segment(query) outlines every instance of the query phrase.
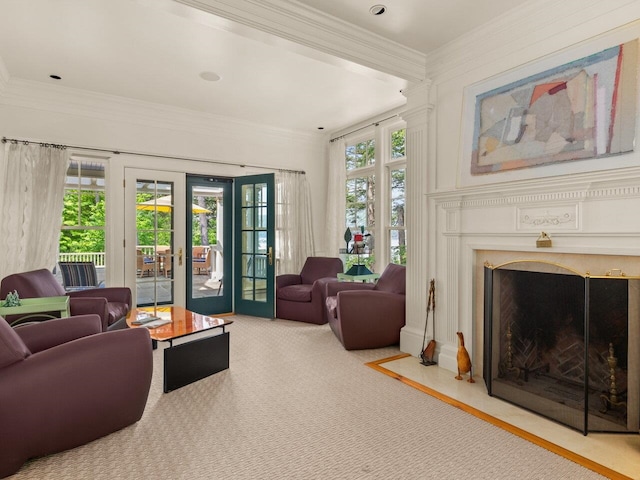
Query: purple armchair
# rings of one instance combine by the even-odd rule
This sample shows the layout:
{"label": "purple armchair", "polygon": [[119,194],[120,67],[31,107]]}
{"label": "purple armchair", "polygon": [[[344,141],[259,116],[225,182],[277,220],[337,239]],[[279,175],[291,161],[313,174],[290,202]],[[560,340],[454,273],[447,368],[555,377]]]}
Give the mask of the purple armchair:
{"label": "purple armchair", "polygon": [[[48,269],[41,269],[27,272],[13,274],[4,278],[0,284],[0,298],[6,298],[7,293],[16,290],[21,298],[34,298],[69,295],[70,315],[99,314],[103,331],[126,328],[126,322],[125,318],[131,309],[132,303],[131,290],[127,287],[98,288],[67,292]],[[9,315],[6,320],[12,322],[17,319]]]}
{"label": "purple armchair", "polygon": [[284,274],[276,277],[276,314],[277,318],[295,320],[317,324],[325,324],[327,320],[324,310],[325,290],[325,285],[330,282],[337,282],[337,274],[343,272],[343,264],[339,258],[327,257],[308,257],[300,274]]}
{"label": "purple armchair", "polygon": [[138,421],[143,414],[150,387],[153,367],[151,343],[148,330],[144,328],[102,332],[100,318],[96,315],[85,315],[19,326],[13,329],[0,316],[0,415],[0,478],[15,474],[28,459],[58,452],[79,446],[121,429]]}
{"label": "purple armchair", "polygon": [[331,283],[326,285],[326,313],[331,328],[346,350],[370,349],[384,347],[400,343],[400,329],[405,325],[405,295],[406,273],[404,265],[389,264],[381,275],[376,284],[358,283]]}

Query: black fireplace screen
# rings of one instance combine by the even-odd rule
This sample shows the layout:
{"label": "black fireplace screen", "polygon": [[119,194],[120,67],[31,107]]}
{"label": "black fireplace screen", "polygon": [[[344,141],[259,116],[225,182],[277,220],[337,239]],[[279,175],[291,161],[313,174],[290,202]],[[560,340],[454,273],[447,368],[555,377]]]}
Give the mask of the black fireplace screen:
{"label": "black fireplace screen", "polygon": [[[514,262],[498,267],[485,267],[484,378],[490,395],[503,399],[583,432],[638,432],[640,411],[638,404],[638,360],[629,356],[630,324],[638,330],[639,279],[620,276],[593,277],[588,275],[583,276],[561,266],[539,262]],[[630,371],[635,385],[629,384]]]}

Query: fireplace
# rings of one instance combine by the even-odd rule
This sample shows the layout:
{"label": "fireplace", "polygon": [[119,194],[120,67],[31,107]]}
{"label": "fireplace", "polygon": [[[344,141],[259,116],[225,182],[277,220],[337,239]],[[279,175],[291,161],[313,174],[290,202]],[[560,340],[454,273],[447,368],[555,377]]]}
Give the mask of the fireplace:
{"label": "fireplace", "polygon": [[637,385],[640,374],[636,333],[640,327],[640,277],[625,277],[620,271],[612,271],[602,276],[583,274],[559,264],[537,260],[516,260],[496,266],[486,264],[484,271],[484,313],[483,374],[489,394],[515,404],[583,432],[637,433],[639,428],[640,404]]}

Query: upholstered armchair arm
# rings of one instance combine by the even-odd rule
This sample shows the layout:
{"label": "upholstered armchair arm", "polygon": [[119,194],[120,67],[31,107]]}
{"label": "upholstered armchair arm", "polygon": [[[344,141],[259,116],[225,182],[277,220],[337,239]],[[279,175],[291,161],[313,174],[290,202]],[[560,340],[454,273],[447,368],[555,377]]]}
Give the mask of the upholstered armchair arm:
{"label": "upholstered armchair arm", "polygon": [[292,285],[300,284],[302,283],[300,274],[281,274],[276,277],[276,288],[281,288]]}
{"label": "upholstered armchair arm", "polygon": [[108,302],[126,303],[131,309],[132,303],[132,294],[130,288],[126,287],[106,287],[108,288],[90,289],[69,292],[66,294],[72,298],[101,297],[106,298]]}
{"label": "upholstered armchair arm", "polygon": [[19,335],[27,347],[33,354],[73,340],[102,332],[102,324],[99,315],[92,314],[80,316],[49,320],[44,322],[21,325],[14,328],[15,332]]}
{"label": "upholstered armchair arm", "polygon": [[320,309],[324,312],[324,307],[326,296],[326,290],[328,285],[335,283],[339,283],[339,280],[335,277],[324,277],[318,279],[313,283],[312,290],[312,301],[318,304]]}
{"label": "upholstered armchair arm", "polygon": [[355,290],[365,291],[372,290],[376,285],[372,283],[350,282],[333,282],[327,284],[326,289],[326,297],[335,296],[339,293],[337,292]]}
{"label": "upholstered armchair arm", "polygon": [[100,316],[103,331],[106,331],[108,324],[108,302],[106,298],[102,297],[79,297],[71,296],[69,303],[70,312],[71,316],[75,316],[91,314],[96,314]]}
{"label": "upholstered armchair arm", "polygon": [[[373,291],[344,291],[337,294],[337,310],[344,338],[358,338],[358,336],[365,336],[369,338],[385,338],[391,335],[397,336],[400,329],[405,323],[405,296],[389,292]],[[390,340],[400,340],[395,338]]]}

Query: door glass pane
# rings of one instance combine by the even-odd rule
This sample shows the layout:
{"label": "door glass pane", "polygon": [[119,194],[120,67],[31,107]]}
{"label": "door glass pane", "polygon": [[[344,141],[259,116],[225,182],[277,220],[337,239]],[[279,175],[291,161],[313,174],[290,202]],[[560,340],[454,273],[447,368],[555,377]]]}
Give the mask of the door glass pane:
{"label": "door glass pane", "polygon": [[242,185],[242,192],[243,203],[242,210],[242,241],[241,245],[242,251],[242,265],[241,270],[243,278],[242,283],[242,299],[265,302],[266,298],[266,287],[267,267],[267,205],[267,184],[259,183],[252,185]]}
{"label": "door glass pane", "polygon": [[249,278],[243,278],[242,281],[242,299],[247,300],[254,300],[254,283],[253,279]]}
{"label": "door glass pane", "polygon": [[251,234],[251,232],[245,232],[247,231],[243,232],[242,233],[242,251],[245,253],[253,253],[253,244]]}
{"label": "door glass pane", "polygon": [[265,231],[256,231],[255,234],[255,240],[256,238],[255,244],[257,247],[256,253],[266,254],[267,252],[267,232]]}
{"label": "door glass pane", "polygon": [[241,219],[242,217],[242,228],[245,229],[249,229],[253,227],[253,215],[254,209],[252,208],[247,208],[243,207],[242,212]]}
{"label": "door glass pane", "polygon": [[193,185],[191,189],[191,197],[193,202],[191,206],[192,224],[192,253],[191,258],[192,262],[191,269],[192,279],[191,298],[197,298],[212,297],[221,295],[223,286],[224,256],[223,234],[224,190],[222,186]]}
{"label": "door glass pane", "polygon": [[256,218],[256,229],[263,229],[263,230],[267,228],[267,207],[260,207],[256,209],[257,220]]}
{"label": "door glass pane", "polygon": [[253,185],[245,185],[243,186],[242,187],[242,197],[243,199],[242,206],[253,206],[253,191],[254,193]]}
{"label": "door glass pane", "polygon": [[151,180],[137,179],[136,186],[136,272],[137,305],[144,305],[167,304],[173,302],[174,287],[172,273],[171,253],[174,235],[173,210],[173,183]]}

